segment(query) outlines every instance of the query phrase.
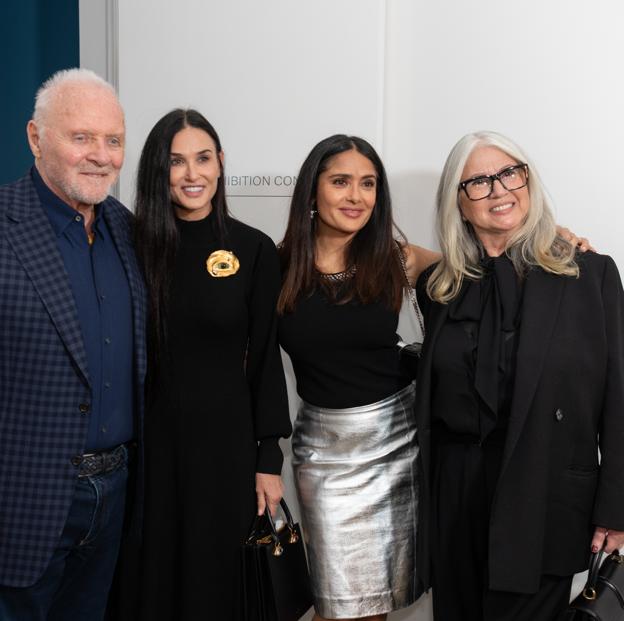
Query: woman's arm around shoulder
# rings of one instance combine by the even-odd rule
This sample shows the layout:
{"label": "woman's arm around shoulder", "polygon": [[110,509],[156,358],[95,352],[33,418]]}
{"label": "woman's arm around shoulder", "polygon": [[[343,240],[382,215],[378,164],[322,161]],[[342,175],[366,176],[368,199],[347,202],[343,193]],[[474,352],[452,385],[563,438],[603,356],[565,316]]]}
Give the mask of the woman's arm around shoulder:
{"label": "woman's arm around shoulder", "polygon": [[415,287],[420,274],[427,268],[441,259],[440,253],[418,246],[411,244],[404,244],[401,246],[404,254],[409,281],[412,287]]}

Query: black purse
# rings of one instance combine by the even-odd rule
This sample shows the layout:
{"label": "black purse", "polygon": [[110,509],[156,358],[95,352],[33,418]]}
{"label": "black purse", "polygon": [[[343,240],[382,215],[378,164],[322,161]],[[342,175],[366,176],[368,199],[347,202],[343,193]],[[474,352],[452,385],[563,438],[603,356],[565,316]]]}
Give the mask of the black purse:
{"label": "black purse", "polygon": [[[402,366],[406,369],[413,378],[416,378],[418,370],[418,365],[422,349],[422,342],[407,343],[400,338],[396,345],[398,346]],[[404,273],[407,293],[410,301],[415,311],[423,339],[425,334],[424,323],[423,317],[418,304],[414,288],[410,284],[404,255],[401,246],[397,243],[399,259]]]}
{"label": "black purse", "polygon": [[299,525],[294,523],[286,502],[282,499],[280,504],[286,519],[286,524],[278,532],[268,508],[263,516],[256,516],[249,535],[242,547],[243,563],[243,589],[245,621],[296,621],[307,612],[313,603],[304,548]]}
{"label": "black purse", "polygon": [[573,601],[560,621],[624,621],[624,558],[617,550],[607,556],[602,564],[603,550],[591,556],[587,581],[581,593]]}

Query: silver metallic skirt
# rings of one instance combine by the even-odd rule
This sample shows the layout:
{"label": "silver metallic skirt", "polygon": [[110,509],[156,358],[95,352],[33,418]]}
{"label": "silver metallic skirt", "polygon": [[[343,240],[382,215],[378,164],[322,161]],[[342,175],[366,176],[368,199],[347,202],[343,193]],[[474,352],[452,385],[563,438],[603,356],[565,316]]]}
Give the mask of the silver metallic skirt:
{"label": "silver metallic skirt", "polygon": [[380,402],[354,408],[336,409],[319,408],[303,402],[296,418],[292,442],[294,475],[301,511],[316,610],[323,617],[332,619],[349,618],[381,614],[410,605],[419,595],[415,566],[418,491],[416,473],[417,442],[413,408],[415,387],[411,384]]}

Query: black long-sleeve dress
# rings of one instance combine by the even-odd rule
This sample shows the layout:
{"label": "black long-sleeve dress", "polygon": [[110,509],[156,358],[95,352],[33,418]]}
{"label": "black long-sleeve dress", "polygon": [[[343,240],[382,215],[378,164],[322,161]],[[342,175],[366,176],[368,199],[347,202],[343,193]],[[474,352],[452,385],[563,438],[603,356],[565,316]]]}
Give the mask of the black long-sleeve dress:
{"label": "black long-sleeve dress", "polygon": [[[237,221],[227,219],[228,236],[225,249],[218,240],[212,214],[202,221],[179,221],[180,245],[173,274],[167,329],[170,357],[163,362],[165,379],[151,399],[153,405],[146,418],[146,499],[142,565],[141,618],[153,621],[194,621],[200,619],[238,619],[240,602],[240,546],[256,513],[255,472],[280,474],[282,458],[278,440],[291,432],[284,376],[276,335],[276,301],[280,285],[278,261],[274,244],[265,234]],[[222,277],[211,276],[207,269],[207,258],[216,250],[230,250],[241,263],[237,273]]]}

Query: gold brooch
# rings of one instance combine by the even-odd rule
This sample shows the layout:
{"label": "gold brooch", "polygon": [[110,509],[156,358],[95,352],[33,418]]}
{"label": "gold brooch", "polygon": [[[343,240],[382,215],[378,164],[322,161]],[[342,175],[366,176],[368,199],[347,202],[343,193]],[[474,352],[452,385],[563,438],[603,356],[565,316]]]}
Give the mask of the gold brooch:
{"label": "gold brooch", "polygon": [[225,250],[215,250],[208,258],[206,262],[207,272],[213,277],[226,277],[234,274],[239,270],[240,264],[238,259],[232,252]]}

